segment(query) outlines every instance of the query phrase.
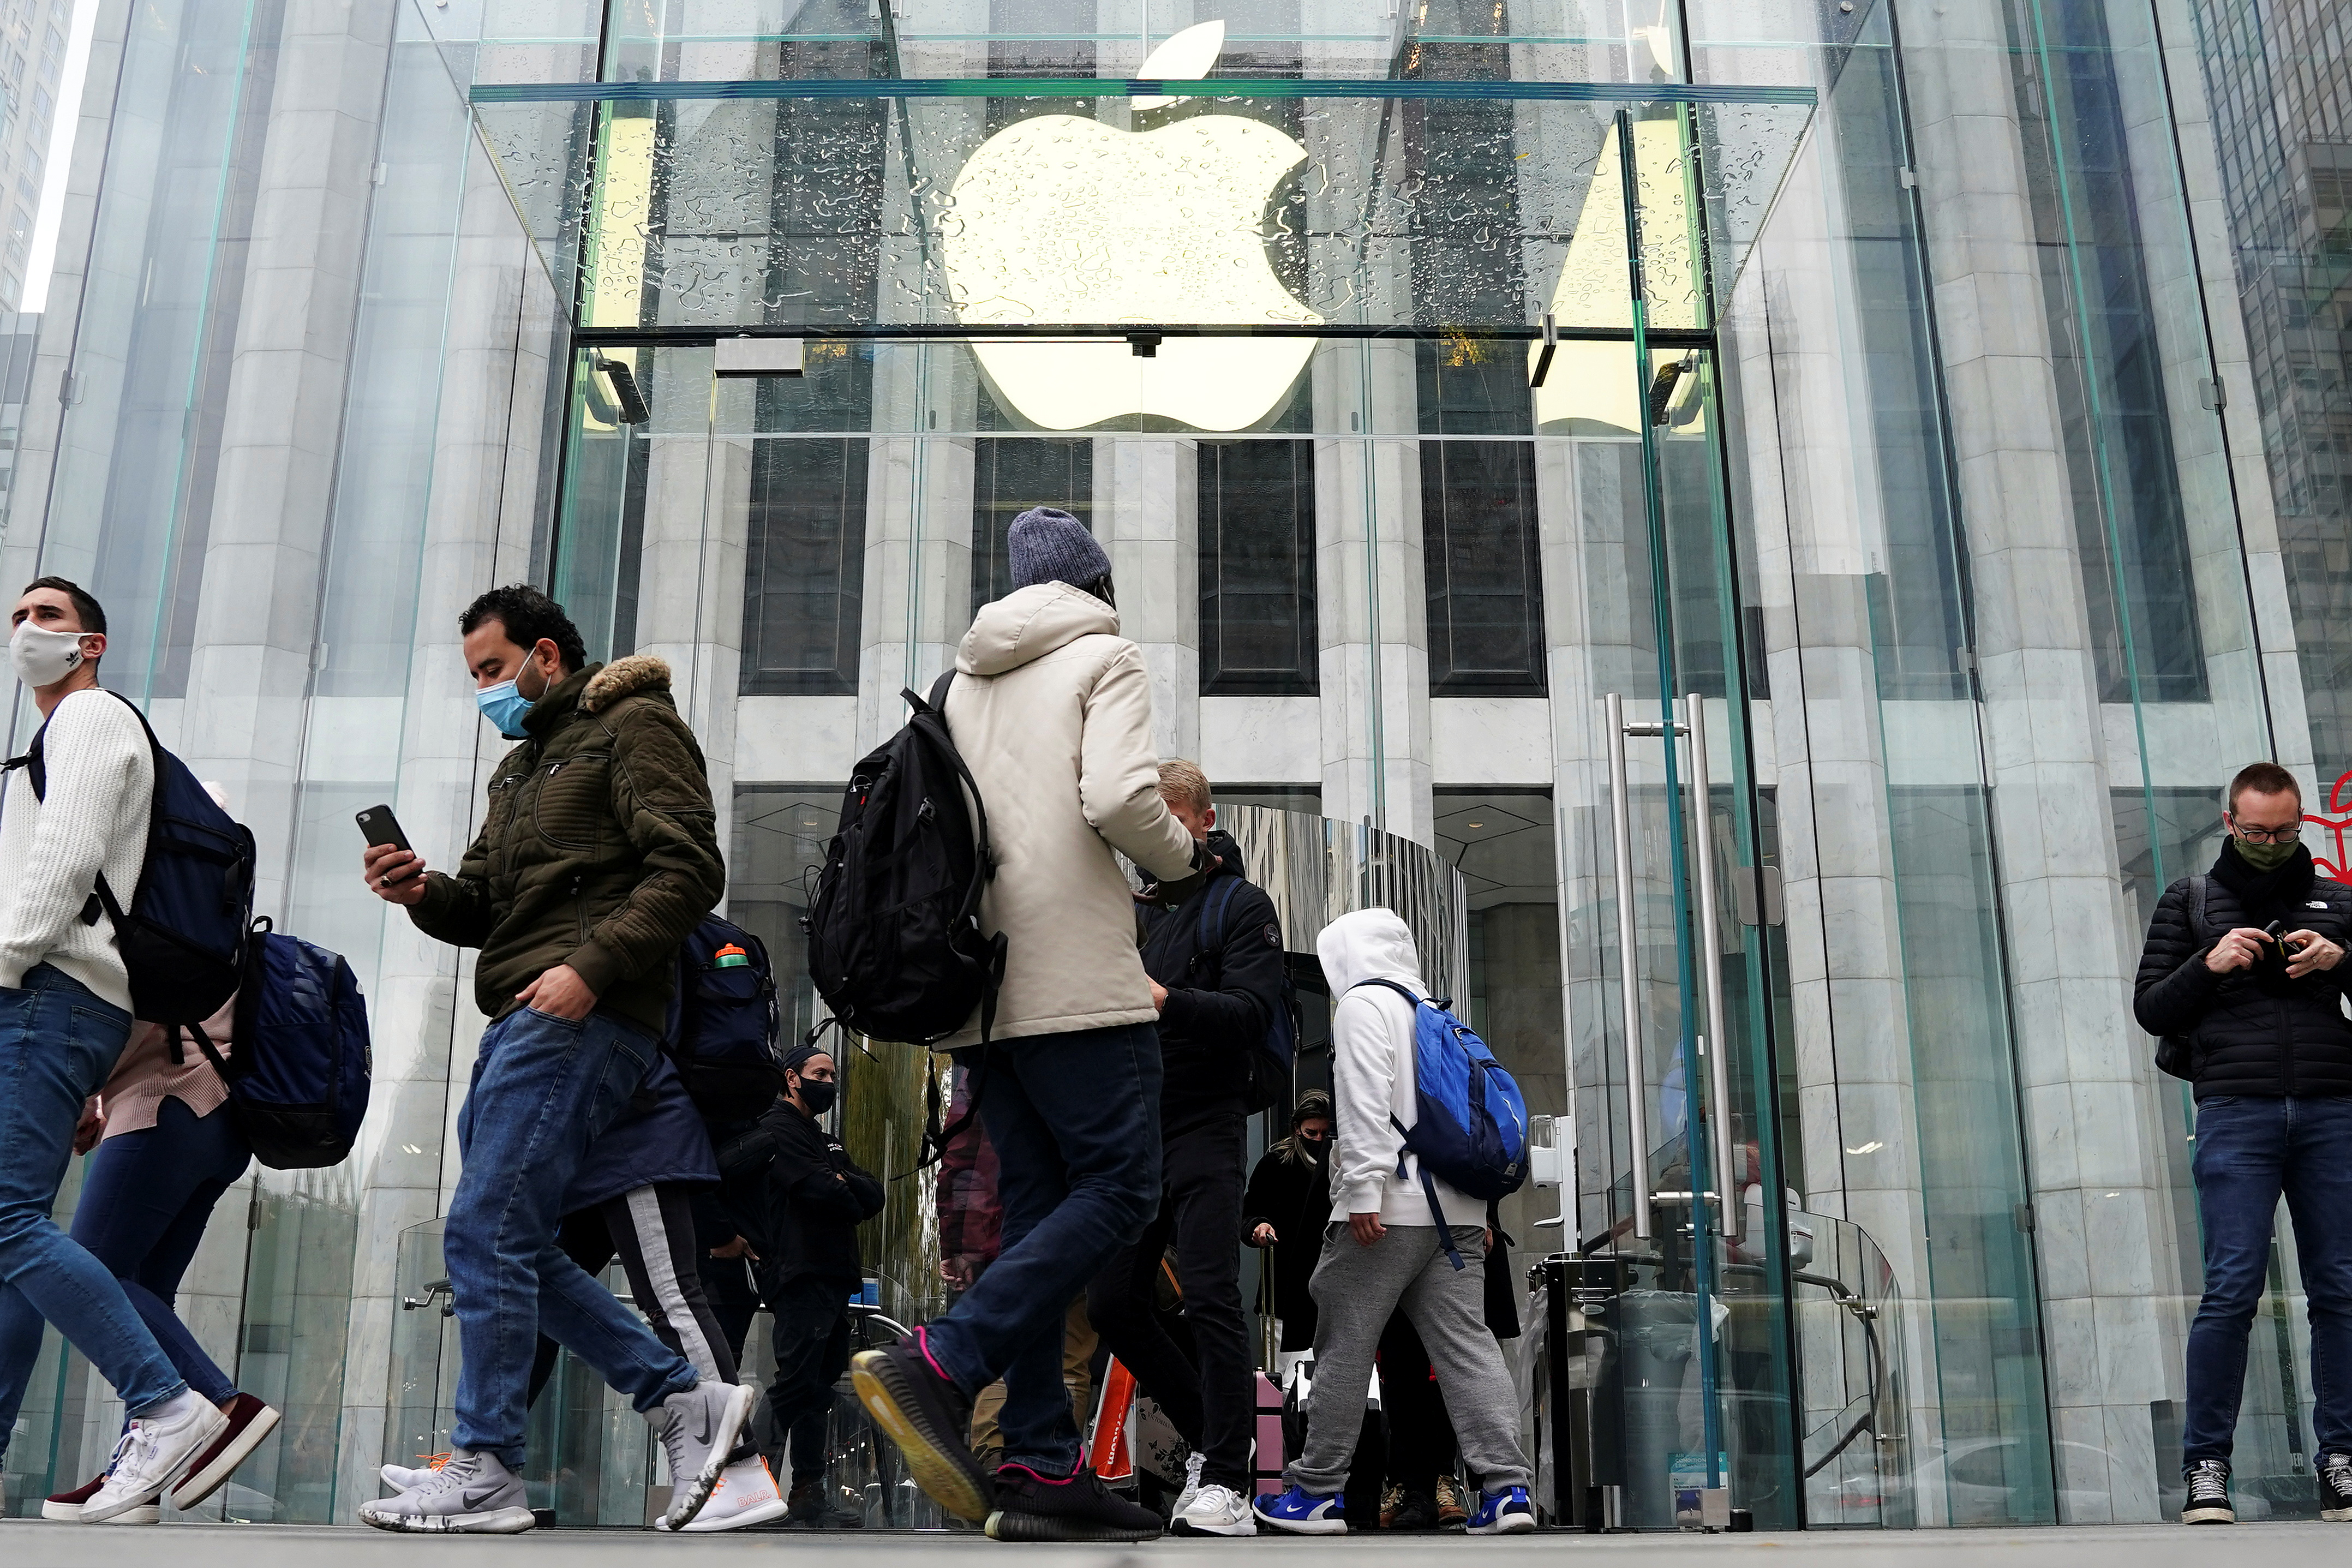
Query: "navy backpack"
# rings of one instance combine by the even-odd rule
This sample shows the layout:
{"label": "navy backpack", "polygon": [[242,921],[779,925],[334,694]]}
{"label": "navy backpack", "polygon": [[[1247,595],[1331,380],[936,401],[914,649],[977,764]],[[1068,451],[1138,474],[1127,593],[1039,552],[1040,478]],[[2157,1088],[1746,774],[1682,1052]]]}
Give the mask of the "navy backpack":
{"label": "navy backpack", "polygon": [[[262,1164],[278,1170],[330,1166],[342,1162],[354,1144],[369,1102],[372,1068],[369,1027],[360,987],[345,959],[294,936],[273,932],[266,916],[254,922],[235,1015],[232,1057],[225,1060],[197,1026],[186,1030],[227,1086],[235,1126]],[[174,1031],[173,1050],[179,1058],[179,1031]]]}
{"label": "navy backpack", "polygon": [[741,1121],[762,1112],[783,1089],[778,993],[765,946],[755,934],[713,915],[698,925],[682,946],[665,1044],[688,1093],[708,1121],[721,1123]]}
{"label": "navy backpack", "polygon": [[[1255,1113],[1289,1103],[1297,1047],[1300,1030],[1296,991],[1286,963],[1276,1016],[1272,1018],[1263,1037],[1255,1042],[1245,1098],[1245,1110]],[[1240,877],[1218,877],[1201,902],[1198,952],[1203,954],[1222,953],[1226,934],[1226,916],[1235,889],[1244,883]],[[1216,934],[1213,942],[1209,936],[1213,917]]]}
{"label": "navy backpack", "polygon": [[[152,750],[154,784],[144,859],[134,898],[126,910],[101,874],[80,918],[93,926],[102,915],[112,921],[128,975],[133,1016],[165,1026],[195,1026],[219,1010],[239,988],[246,963],[254,890],[255,842],[250,831],[229,816],[180,759],[161,746],[142,712],[121,694],[111,692],[137,716]],[[25,767],[37,799],[46,797],[45,721],[25,755],[6,762],[5,769]]]}
{"label": "navy backpack", "polygon": [[1358,984],[1381,985],[1407,998],[1415,1006],[1414,1045],[1417,1120],[1410,1130],[1390,1117],[1402,1139],[1398,1156],[1398,1173],[1402,1176],[1406,1153],[1419,1157],[1423,1190],[1450,1260],[1457,1270],[1465,1267],[1433,1190],[1433,1173],[1472,1198],[1491,1202],[1518,1190],[1528,1175],[1528,1113],[1521,1091],[1482,1039],[1451,1013],[1447,1001],[1420,997],[1402,984],[1375,977]]}

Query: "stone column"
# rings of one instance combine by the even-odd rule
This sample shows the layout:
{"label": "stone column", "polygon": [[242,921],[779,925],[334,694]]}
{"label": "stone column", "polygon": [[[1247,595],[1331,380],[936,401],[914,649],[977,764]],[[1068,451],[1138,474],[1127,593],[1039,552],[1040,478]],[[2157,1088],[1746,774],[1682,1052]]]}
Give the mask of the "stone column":
{"label": "stone column", "polygon": [[1193,440],[1115,436],[1094,439],[1094,531],[1113,564],[1121,635],[1140,645],[1150,679],[1155,747],[1161,758],[1198,759],[1200,752],[1200,598],[1198,543],[1198,446]]}

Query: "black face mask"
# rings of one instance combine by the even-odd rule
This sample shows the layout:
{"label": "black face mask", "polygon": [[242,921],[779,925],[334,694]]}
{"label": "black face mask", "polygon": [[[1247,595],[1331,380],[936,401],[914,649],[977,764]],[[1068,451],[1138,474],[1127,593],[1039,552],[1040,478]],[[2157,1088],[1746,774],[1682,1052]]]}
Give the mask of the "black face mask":
{"label": "black face mask", "polygon": [[1319,1140],[1312,1140],[1302,1137],[1298,1141],[1300,1146],[1313,1162],[1318,1164],[1328,1163],[1331,1141],[1327,1137]]}
{"label": "black face mask", "polygon": [[823,1116],[831,1110],[836,1102],[838,1089],[837,1083],[803,1079],[799,1086],[799,1095],[811,1116]]}

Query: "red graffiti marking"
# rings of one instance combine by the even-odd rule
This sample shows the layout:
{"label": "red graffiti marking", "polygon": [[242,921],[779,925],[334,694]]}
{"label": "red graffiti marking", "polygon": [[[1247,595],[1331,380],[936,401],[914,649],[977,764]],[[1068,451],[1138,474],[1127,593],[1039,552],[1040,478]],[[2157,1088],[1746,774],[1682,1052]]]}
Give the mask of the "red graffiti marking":
{"label": "red graffiti marking", "polygon": [[2304,821],[2325,828],[2334,838],[2333,860],[2315,855],[2315,865],[2326,875],[2339,881],[2351,882],[2352,854],[2347,854],[2346,834],[2352,829],[2352,799],[2347,799],[2347,789],[2352,787],[2352,772],[2347,772],[2335,782],[2328,797],[2327,809],[2331,816],[2305,815]]}

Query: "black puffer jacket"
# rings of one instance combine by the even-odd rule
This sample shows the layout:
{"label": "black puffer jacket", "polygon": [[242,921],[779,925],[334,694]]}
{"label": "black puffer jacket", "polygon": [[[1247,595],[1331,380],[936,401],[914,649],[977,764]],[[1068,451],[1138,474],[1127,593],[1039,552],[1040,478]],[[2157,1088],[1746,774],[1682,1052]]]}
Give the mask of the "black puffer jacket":
{"label": "black puffer jacket", "polygon": [[1212,829],[1206,846],[1220,860],[1196,892],[1172,910],[1146,906],[1141,958],[1148,974],[1169,991],[1157,1025],[1163,1060],[1162,1138],[1178,1135],[1224,1115],[1243,1115],[1252,1061],[1281,1005],[1285,963],[1278,914],[1269,895],[1248,880],[1238,845],[1222,830]]}
{"label": "black puffer jacket", "polygon": [[2151,921],[2135,985],[2135,1014],[2141,1027],[2153,1036],[2186,1036],[2193,1044],[2192,1071],[2196,1099],[2220,1096],[2352,1095],[2352,1023],[2342,1010],[2347,984],[2352,981],[2352,960],[2291,981],[2273,965],[2217,975],[2203,962],[2216,940],[2232,929],[2283,919],[2288,930],[2307,929],[2352,950],[2352,886],[2317,877],[2276,915],[2250,912],[2223,875],[2208,876],[2201,931],[2191,926],[2192,879],[2178,879],[2163,893]]}

